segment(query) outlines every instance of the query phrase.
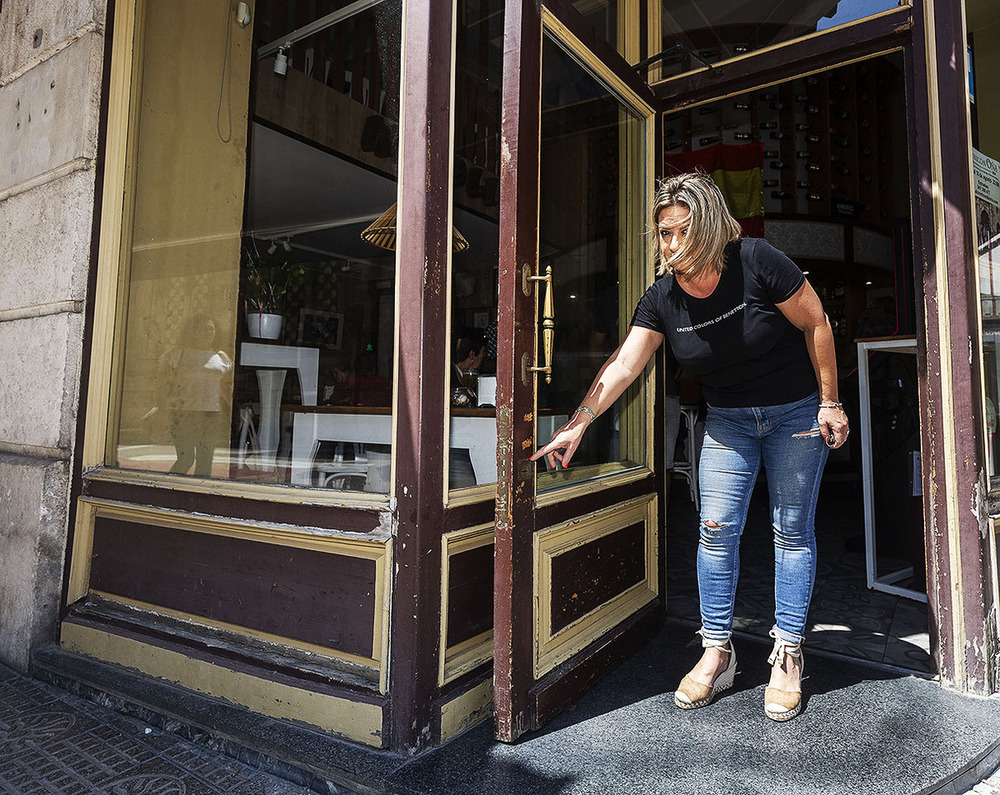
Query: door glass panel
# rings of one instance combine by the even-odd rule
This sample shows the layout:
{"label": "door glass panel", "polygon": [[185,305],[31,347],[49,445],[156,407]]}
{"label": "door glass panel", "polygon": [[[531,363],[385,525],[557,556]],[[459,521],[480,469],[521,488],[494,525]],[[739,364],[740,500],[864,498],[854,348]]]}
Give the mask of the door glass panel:
{"label": "door glass panel", "polygon": [[458,242],[453,245],[451,280],[451,335],[449,464],[448,479],[450,489],[468,488],[497,482],[496,445],[497,439],[495,402],[498,310],[500,102],[504,13],[504,0],[461,0],[456,35],[453,221]]}
{"label": "door glass panel", "polygon": [[[648,259],[644,234],[646,200],[645,121],[548,35],[543,39],[540,179],[539,272],[551,266],[555,316],[555,329],[551,381],[540,375],[537,380],[537,440],[544,443],[575,409],[603,362],[625,336],[636,300],[647,285]],[[640,378],[588,431],[568,470],[539,472],[538,488],[542,490],[639,466],[647,463],[645,379]],[[538,362],[544,362],[545,350],[539,333]]]}
{"label": "door glass panel", "polygon": [[991,476],[997,475],[1000,455],[1000,440],[997,433],[997,413],[1000,406],[1000,24],[995,3],[987,0],[967,0],[965,5],[969,47],[969,80],[973,154],[972,165],[975,189],[975,218],[983,329],[985,401],[986,405],[988,469]]}
{"label": "door glass panel", "polygon": [[662,77],[669,77],[789,40],[856,21],[909,3],[904,0],[847,0],[816,3],[788,3],[781,0],[759,0],[753,3],[733,0],[665,0],[660,10],[662,26],[662,50],[672,49],[662,62]]}
{"label": "door glass panel", "polygon": [[126,298],[118,329],[117,402],[113,409],[107,462],[118,467],[180,475],[366,492],[388,492],[394,324],[394,213],[383,219],[393,233],[361,234],[395,203],[396,190],[401,6],[398,0],[386,0],[360,11],[344,3],[296,4],[259,0],[253,7],[253,27],[241,28],[227,5],[151,0],[145,4],[143,42],[129,156],[135,178],[122,255]]}

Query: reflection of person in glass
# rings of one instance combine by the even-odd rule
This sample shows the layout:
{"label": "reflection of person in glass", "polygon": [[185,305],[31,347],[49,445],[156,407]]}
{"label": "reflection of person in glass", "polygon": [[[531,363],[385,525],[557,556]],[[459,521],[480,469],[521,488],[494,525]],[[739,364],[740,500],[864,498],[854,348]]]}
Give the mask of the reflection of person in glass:
{"label": "reflection of person in glass", "polygon": [[217,331],[215,322],[207,316],[198,315],[188,323],[180,346],[161,355],[161,362],[167,371],[171,437],[176,449],[177,459],[169,471],[173,473],[187,474],[193,463],[195,476],[207,477],[211,475],[214,452],[221,434],[222,412],[222,378],[233,370],[233,362],[226,353],[214,348]]}
{"label": "reflection of person in glass", "polygon": [[477,403],[477,395],[479,370],[485,357],[486,339],[482,331],[477,329],[465,329],[456,334],[454,346],[452,382],[452,405],[476,407]]}
{"label": "reflection of person in glass", "polygon": [[658,239],[658,278],[640,300],[626,338],[601,369],[574,415],[532,458],[547,456],[550,464],[568,465],[589,423],[614,403],[666,338],[668,367],[679,365],[699,379],[708,405],[699,471],[701,502],[697,569],[701,608],[703,656],[675,692],[675,703],[685,710],[705,706],[721,691],[733,685],[737,659],[731,639],[739,561],[739,543],[760,466],[766,468],[774,530],[776,608],[770,682],[764,698],[764,713],[773,720],[786,721],[801,712],[802,645],[816,568],[815,513],[820,481],[829,449],[843,446],[850,429],[838,397],[834,337],[820,299],[797,266],[763,239],[744,239],[715,184],[705,174],[687,174],[663,180],[655,197],[653,218]]}

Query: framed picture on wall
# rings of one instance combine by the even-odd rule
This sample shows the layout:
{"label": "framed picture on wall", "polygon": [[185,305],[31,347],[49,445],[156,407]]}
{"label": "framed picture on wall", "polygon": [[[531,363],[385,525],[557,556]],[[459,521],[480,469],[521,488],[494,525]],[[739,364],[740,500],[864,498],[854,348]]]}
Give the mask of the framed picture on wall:
{"label": "framed picture on wall", "polygon": [[340,349],[343,333],[343,314],[310,309],[301,309],[298,336],[299,345],[332,349]]}

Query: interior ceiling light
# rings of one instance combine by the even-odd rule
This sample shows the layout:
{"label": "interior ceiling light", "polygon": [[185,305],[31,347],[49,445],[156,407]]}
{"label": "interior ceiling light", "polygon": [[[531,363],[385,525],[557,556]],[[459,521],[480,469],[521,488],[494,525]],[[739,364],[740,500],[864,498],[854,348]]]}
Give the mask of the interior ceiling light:
{"label": "interior ceiling light", "polygon": [[[367,227],[361,234],[361,238],[367,242],[377,247],[392,251],[395,251],[397,206],[394,202],[387,210]],[[469,243],[459,231],[452,226],[452,244],[453,252],[461,252],[469,249]]]}

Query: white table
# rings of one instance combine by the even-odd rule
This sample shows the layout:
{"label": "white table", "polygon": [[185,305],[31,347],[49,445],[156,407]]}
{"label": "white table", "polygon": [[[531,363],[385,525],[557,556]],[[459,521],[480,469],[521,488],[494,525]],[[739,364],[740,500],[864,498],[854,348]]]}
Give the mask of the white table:
{"label": "white table", "polygon": [[257,376],[260,398],[259,454],[262,468],[275,469],[280,430],[279,423],[281,396],[287,369],[295,369],[298,373],[302,404],[315,406],[317,402],[319,359],[319,348],[288,346],[243,342],[241,346],[240,365],[257,369]]}
{"label": "white table", "polygon": [[[391,445],[392,419],[389,413],[363,413],[328,411],[320,412],[296,411],[294,415],[292,443],[291,484],[310,486],[316,446],[319,441]],[[495,415],[480,416],[451,416],[449,446],[453,449],[468,451],[477,484],[493,483],[498,479],[496,458],[497,434]],[[554,430],[568,420],[567,415],[549,415],[539,417],[539,438],[549,438]]]}

